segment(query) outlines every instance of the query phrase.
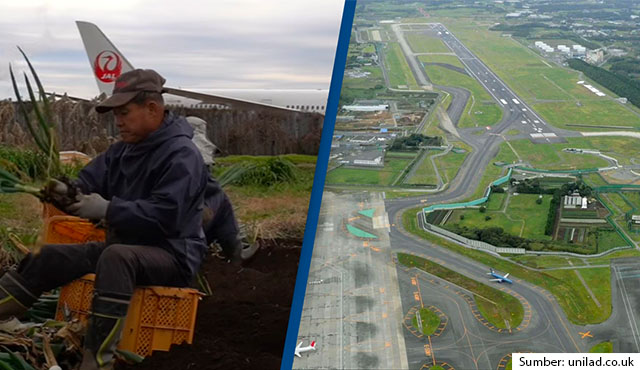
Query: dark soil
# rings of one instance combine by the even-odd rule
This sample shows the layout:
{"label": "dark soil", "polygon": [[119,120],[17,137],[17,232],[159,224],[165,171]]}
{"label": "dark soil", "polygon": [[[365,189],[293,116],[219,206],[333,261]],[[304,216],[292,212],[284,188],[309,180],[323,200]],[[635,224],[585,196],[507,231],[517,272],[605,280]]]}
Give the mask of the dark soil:
{"label": "dark soil", "polygon": [[192,345],[173,346],[170,352],[156,352],[141,364],[135,366],[120,364],[116,365],[116,370],[165,370],[200,369],[204,370],[223,369],[279,369],[287,328],[300,251],[300,242],[279,242],[264,243],[260,251],[242,267],[236,267],[215,257],[209,257],[201,269],[205,273],[213,291],[213,296],[205,298],[199,303],[194,340]]}

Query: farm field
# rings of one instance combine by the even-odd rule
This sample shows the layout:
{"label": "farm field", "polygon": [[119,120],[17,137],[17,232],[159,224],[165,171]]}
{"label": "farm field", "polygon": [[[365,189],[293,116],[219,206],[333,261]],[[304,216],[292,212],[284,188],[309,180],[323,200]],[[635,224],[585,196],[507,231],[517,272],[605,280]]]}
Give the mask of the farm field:
{"label": "farm field", "polygon": [[[552,196],[544,194],[542,204],[536,204],[539,195],[531,194],[520,194],[516,196],[510,196],[506,209],[502,210],[489,210],[489,208],[496,209],[496,203],[500,202],[506,194],[494,194],[501,195],[491,202],[489,204],[486,212],[482,213],[478,209],[456,210],[450,218],[447,224],[455,224],[472,228],[478,228],[501,227],[506,233],[530,239],[545,240],[551,240],[550,236],[544,235],[544,231],[549,207]],[[488,216],[490,220],[484,219]],[[490,198],[494,198],[493,194]]]}

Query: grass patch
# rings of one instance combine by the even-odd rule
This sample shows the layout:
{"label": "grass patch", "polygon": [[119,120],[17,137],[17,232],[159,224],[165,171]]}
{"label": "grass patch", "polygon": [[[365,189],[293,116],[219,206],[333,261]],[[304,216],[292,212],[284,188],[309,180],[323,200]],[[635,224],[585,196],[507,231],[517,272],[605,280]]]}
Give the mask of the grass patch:
{"label": "grass patch", "polygon": [[386,199],[392,199],[410,197],[417,197],[421,196],[426,198],[426,197],[430,195],[432,193],[414,192],[392,191],[386,191],[385,194]]}
{"label": "grass patch", "polygon": [[529,254],[527,255],[519,255],[510,257],[511,260],[533,268],[553,268],[558,267],[581,266],[586,265],[581,259],[570,257],[570,258],[559,256],[552,256],[542,255],[538,256]]}
{"label": "grass patch", "polygon": [[426,63],[439,63],[448,64],[457,67],[461,68],[465,68],[464,66],[458,57],[454,55],[421,55],[417,57],[421,62]]}
{"label": "grass patch", "polygon": [[502,209],[504,202],[505,198],[506,200],[507,194],[505,193],[492,193],[486,205],[487,211],[498,211]]}
{"label": "grass patch", "polygon": [[517,327],[522,321],[524,313],[524,309],[519,300],[512,296],[501,291],[474,280],[447,268],[423,258],[402,253],[398,253],[398,258],[399,262],[406,266],[415,267],[428,272],[474,293],[474,297],[480,311],[490,323],[499,328],[506,328],[505,320],[509,322],[510,326],[513,328]]}
{"label": "grass patch", "polygon": [[431,157],[442,152],[440,151],[433,151],[432,153],[426,152],[424,153],[424,157],[415,171],[413,175],[407,180],[405,180],[405,183],[410,184],[437,185],[437,180],[435,170],[432,162]]}
{"label": "grass patch", "polygon": [[[433,334],[441,323],[441,320],[439,316],[430,310],[426,308],[421,308],[419,311],[422,324],[422,328],[423,334],[429,336]],[[419,328],[417,320],[417,316],[414,316],[412,320],[413,325],[416,329],[420,329]]]}
{"label": "grass patch", "polygon": [[440,38],[435,37],[431,37],[423,34],[407,33],[405,37],[411,49],[415,53],[448,53],[452,52],[444,43]]}
{"label": "grass patch", "polygon": [[411,161],[411,159],[395,159],[386,161],[383,169],[370,169],[350,168],[340,167],[331,171],[327,174],[326,181],[327,184],[347,184],[386,185],[391,185]]}
{"label": "grass patch", "polygon": [[608,185],[608,182],[598,173],[588,173],[590,174],[583,175],[583,181],[592,187]]}
{"label": "grass patch", "polygon": [[[545,273],[563,281],[572,291],[573,297],[565,301],[573,312],[580,312],[584,308],[579,306],[586,304],[592,309],[590,314],[598,317],[603,321],[610,316],[611,312],[610,281],[610,275],[609,268],[595,268],[596,271],[590,273],[589,269],[580,269],[580,273],[592,290],[594,294],[602,306],[599,309],[573,270],[550,270]],[[588,313],[579,313],[576,319],[583,320],[587,320],[590,318]],[[603,290],[608,288],[596,289],[608,284],[609,294],[603,294]],[[586,277],[592,277],[595,275],[596,280],[590,280]]]}
{"label": "grass patch", "polygon": [[[574,291],[574,285],[581,284],[575,275],[560,279],[544,272],[526,269],[517,264],[497,258],[486,253],[465,248],[456,244],[433,235],[419,228],[415,215],[423,207],[417,207],[406,211],[402,216],[404,226],[407,231],[421,238],[475,260],[483,264],[494,268],[517,278],[525,280],[552,293],[570,321],[578,325],[596,324],[605,321],[611,312],[602,308],[598,308],[593,302],[590,297],[586,297]],[[603,300],[599,302],[605,307],[610,306],[611,303]]]}
{"label": "grass patch", "polygon": [[613,353],[613,346],[612,342],[608,341],[597,344],[589,350],[589,353]]}

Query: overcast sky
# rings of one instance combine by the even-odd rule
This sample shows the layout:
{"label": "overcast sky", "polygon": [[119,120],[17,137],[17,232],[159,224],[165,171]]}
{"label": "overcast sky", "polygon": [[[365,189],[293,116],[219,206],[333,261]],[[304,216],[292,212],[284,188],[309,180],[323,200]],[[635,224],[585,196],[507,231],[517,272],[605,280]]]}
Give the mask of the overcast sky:
{"label": "overcast sky", "polygon": [[14,96],[7,67],[11,63],[15,71],[24,71],[26,66],[16,47],[21,45],[34,65],[47,91],[88,98],[98,96],[98,89],[74,20],[94,22],[136,68],[156,68],[167,80],[167,86],[196,89],[229,88],[281,88],[286,89],[329,88],[344,0],[248,0],[202,1],[184,0],[162,1],[111,0],[98,2],[65,0],[37,1],[0,1],[0,95],[0,99]]}

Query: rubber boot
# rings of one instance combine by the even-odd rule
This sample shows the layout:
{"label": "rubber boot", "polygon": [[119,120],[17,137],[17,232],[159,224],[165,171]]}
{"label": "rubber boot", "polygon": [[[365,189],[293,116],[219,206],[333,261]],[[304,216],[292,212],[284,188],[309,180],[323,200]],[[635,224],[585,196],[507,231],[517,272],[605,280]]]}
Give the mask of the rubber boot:
{"label": "rubber boot", "polygon": [[19,274],[14,271],[7,271],[0,279],[0,320],[3,321],[15,316],[22,316],[28,309],[37,300],[40,293],[35,292],[27,287],[27,283]]}
{"label": "rubber boot", "polygon": [[130,301],[130,297],[114,294],[96,294],[93,300],[92,310],[86,335],[84,341],[83,358],[79,370],[109,370],[113,369],[115,358],[115,351],[120,339]]}

